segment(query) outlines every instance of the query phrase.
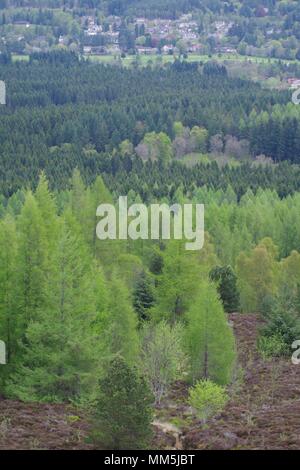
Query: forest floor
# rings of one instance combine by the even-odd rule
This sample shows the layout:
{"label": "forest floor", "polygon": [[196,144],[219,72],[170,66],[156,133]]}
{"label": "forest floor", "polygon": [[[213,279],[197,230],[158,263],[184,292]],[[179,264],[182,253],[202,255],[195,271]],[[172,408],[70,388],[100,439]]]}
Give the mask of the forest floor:
{"label": "forest floor", "polygon": [[[195,418],[186,402],[187,394],[187,386],[183,383],[177,383],[172,392],[156,411],[154,426],[155,432],[152,449],[163,449],[296,449],[300,449],[300,366],[294,366],[290,360],[275,360],[265,361],[257,354],[256,347],[257,329],[260,323],[255,315],[236,315],[229,316],[236,334],[239,359],[239,372],[235,383],[230,391],[231,399],[221,415],[211,420],[204,426]],[[20,402],[0,399],[0,449],[88,449],[93,447],[88,443],[89,425],[85,416],[71,406],[59,405],[24,404]]]}

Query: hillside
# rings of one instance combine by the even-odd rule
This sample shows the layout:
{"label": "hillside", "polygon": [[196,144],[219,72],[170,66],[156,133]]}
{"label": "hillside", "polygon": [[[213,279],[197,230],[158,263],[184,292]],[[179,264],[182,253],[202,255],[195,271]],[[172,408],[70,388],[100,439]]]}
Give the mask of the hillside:
{"label": "hillside", "polygon": [[[298,415],[300,411],[300,378],[297,366],[293,366],[290,360],[271,360],[266,363],[259,357],[256,348],[257,329],[260,323],[255,315],[243,315],[235,314],[230,317],[233,324],[238,346],[239,360],[243,373],[234,387],[232,399],[221,414],[209,422],[205,428],[197,421],[190,421],[189,408],[186,404],[186,392],[184,384],[178,383],[174,388],[169,397],[156,412],[155,438],[153,442],[153,449],[177,448],[196,449],[202,450],[207,449],[298,449],[300,444]],[[33,404],[27,405],[14,401],[0,400],[0,449],[92,449],[92,445],[86,442],[89,430],[89,424],[84,414],[70,406]]]}
{"label": "hillside", "polygon": [[105,451],[134,450],[299,449],[300,375],[300,218],[300,61],[300,7],[298,1],[252,0],[0,0],[0,449],[97,449]]}
{"label": "hillside", "polygon": [[[0,108],[1,162],[0,180],[3,194],[9,196],[28,182],[36,184],[40,170],[44,170],[53,188],[66,188],[74,169],[78,168],[88,183],[93,181],[97,173],[105,173],[106,182],[112,190],[128,177],[125,188],[139,189],[136,178],[148,179],[139,160],[155,166],[159,159],[154,150],[151,158],[144,149],[155,147],[153,131],[164,139],[165,157],[172,165],[166,169],[152,172],[153,184],[158,183],[162,192],[160,180],[167,181],[169,186],[185,174],[183,181],[222,187],[230,183],[241,196],[242,182],[235,178],[236,168],[218,171],[218,166],[252,164],[260,157],[258,161],[278,163],[287,160],[296,164],[300,162],[300,127],[297,119],[292,119],[290,93],[264,89],[259,85],[249,81],[228,77],[226,67],[210,62],[201,67],[196,64],[179,61],[162,67],[130,69],[82,62],[73,54],[62,52],[33,55],[29,63],[0,65],[0,74],[7,83],[7,106]],[[281,169],[274,175],[270,170],[241,168],[251,179],[251,187],[272,187],[281,192],[283,188],[272,181],[281,178],[286,192],[298,188],[297,168]],[[194,161],[202,168],[180,170],[179,162],[186,163],[194,152]],[[175,134],[175,120],[185,126],[185,138]],[[293,105],[293,116],[299,116],[299,108]],[[132,181],[132,171],[135,166],[137,174]]]}
{"label": "hillside", "polygon": [[281,59],[294,61],[300,59],[300,40],[299,31],[300,17],[299,2],[292,0],[285,1],[259,0],[228,1],[218,0],[118,0],[67,1],[57,0],[53,2],[49,0],[20,2],[13,0],[2,0],[0,4],[0,27],[1,39],[0,43],[1,61],[5,61],[12,54],[14,59],[19,60],[35,52],[45,52],[58,49],[66,49],[90,57],[137,55],[147,56],[168,55],[200,56],[231,53],[245,56]]}

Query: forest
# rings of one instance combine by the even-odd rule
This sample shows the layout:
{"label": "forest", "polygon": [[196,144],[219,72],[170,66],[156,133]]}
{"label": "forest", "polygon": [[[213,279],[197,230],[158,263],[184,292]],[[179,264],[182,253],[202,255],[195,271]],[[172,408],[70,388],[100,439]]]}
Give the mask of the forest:
{"label": "forest", "polygon": [[[231,397],[224,387],[237,383],[239,376],[235,338],[227,320],[228,313],[239,311],[241,316],[258,311],[265,324],[259,335],[257,347],[263,358],[292,356],[292,343],[300,337],[300,261],[299,192],[282,199],[273,189],[259,189],[255,196],[250,189],[238,200],[232,188],[225,191],[200,187],[190,196],[192,201],[204,203],[206,212],[206,231],[204,248],[197,252],[185,251],[184,241],[99,241],[95,235],[97,204],[113,202],[113,196],[99,175],[91,186],[85,186],[79,172],[75,169],[68,190],[51,193],[45,175],[41,174],[36,191],[21,190],[3,202],[1,209],[0,251],[1,255],[0,284],[0,337],[6,342],[8,364],[1,368],[1,393],[10,398],[26,402],[57,403],[71,402],[91,413],[93,425],[90,439],[94,444],[114,449],[144,448],[150,445],[152,434],[150,425],[154,410],[164,400],[176,381],[181,380],[190,386],[190,402],[203,422],[221,411]],[[126,390],[124,414],[113,416],[113,410],[121,399],[118,394],[119,386]],[[188,201],[180,186],[173,199],[182,204]],[[141,197],[132,190],[127,194],[130,202],[138,202]],[[128,413],[138,402],[138,411],[129,424]],[[133,434],[127,434],[128,425]]]}
{"label": "forest", "polygon": [[[8,63],[0,65],[0,77],[7,83],[7,104],[0,107],[0,340],[5,343],[7,364],[0,366],[0,448],[179,449],[243,449],[300,447],[297,431],[297,367],[291,364],[294,343],[300,339],[300,112],[287,91],[267,90],[250,81],[229,77],[225,67],[213,61],[201,65],[178,60],[171,64],[143,68],[102,65],[80,60],[73,52],[34,53],[28,63]],[[200,251],[185,250],[185,240],[99,240],[96,235],[98,205],[117,203],[119,197],[127,195],[129,204],[205,204],[205,244]],[[287,423],[278,426],[278,413],[283,413]],[[23,406],[30,431],[26,435]]]}
{"label": "forest", "polygon": [[[261,157],[276,163],[286,161],[297,164],[300,158],[299,108],[292,103],[290,92],[269,91],[252,82],[228,77],[224,67],[213,62],[200,66],[179,61],[162,67],[130,69],[80,62],[75,55],[64,52],[32,55],[30,63],[7,64],[0,66],[0,76],[7,84],[7,105],[0,108],[1,167],[0,171],[1,193],[8,196],[28,183],[36,185],[40,169],[45,171],[53,188],[65,188],[74,168],[79,168],[87,182],[99,171],[115,176],[124,166],[138,165],[137,155],[146,160],[157,161],[156,157],[139,152],[152,132],[162,135],[170,168],[163,171],[176,171],[176,162],[189,153],[208,154],[208,160],[195,159],[200,166],[194,171],[184,170],[187,174],[187,182],[203,180],[203,185],[209,182],[210,174],[220,172],[217,168],[202,163],[214,163],[224,152],[228,158],[220,161],[241,165],[240,168],[224,168],[223,172],[232,180],[240,181],[233,177],[236,171],[244,172],[243,165]],[[269,167],[260,171],[254,169],[249,172],[262,174],[258,178],[271,180],[276,190],[281,191],[279,179],[281,174],[278,170]],[[191,138],[184,143],[185,136],[173,126],[177,121],[191,130]],[[292,168],[289,185],[293,191],[298,188],[293,174],[299,170]],[[198,144],[191,146],[190,141],[198,128]],[[124,150],[119,148],[126,140],[132,144]],[[254,177],[250,184],[257,186]]]}

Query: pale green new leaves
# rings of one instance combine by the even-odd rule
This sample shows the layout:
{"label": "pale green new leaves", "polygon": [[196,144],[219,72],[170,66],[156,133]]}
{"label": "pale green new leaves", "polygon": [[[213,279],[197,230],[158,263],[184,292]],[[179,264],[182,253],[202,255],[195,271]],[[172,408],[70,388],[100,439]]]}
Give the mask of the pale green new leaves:
{"label": "pale green new leaves", "polygon": [[187,351],[190,357],[191,377],[192,382],[203,378],[210,379],[219,384],[225,384],[229,383],[231,379],[236,356],[235,351],[235,344],[233,332],[229,325],[221,303],[219,299],[214,285],[205,280],[201,282],[198,294],[195,301],[186,315],[187,325],[185,338]]}

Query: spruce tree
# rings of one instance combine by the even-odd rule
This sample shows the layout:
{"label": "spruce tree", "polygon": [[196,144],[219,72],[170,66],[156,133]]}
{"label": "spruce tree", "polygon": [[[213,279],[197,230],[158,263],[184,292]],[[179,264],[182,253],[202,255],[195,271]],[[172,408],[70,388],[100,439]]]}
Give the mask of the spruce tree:
{"label": "spruce tree", "polygon": [[163,257],[163,256],[156,248],[151,254],[150,260],[149,263],[149,269],[151,273],[155,275],[159,275],[162,273],[164,260]]}
{"label": "spruce tree", "polygon": [[239,307],[239,293],[237,287],[237,278],[231,266],[226,266],[222,267],[216,266],[210,273],[210,277],[212,281],[216,281],[218,285],[218,291],[223,304],[224,309],[227,313],[236,312]]}
{"label": "spruce tree", "polygon": [[136,312],[138,316],[140,322],[150,320],[150,310],[154,304],[154,289],[152,281],[148,275],[144,272],[143,272],[136,284],[133,295],[133,304]]}

